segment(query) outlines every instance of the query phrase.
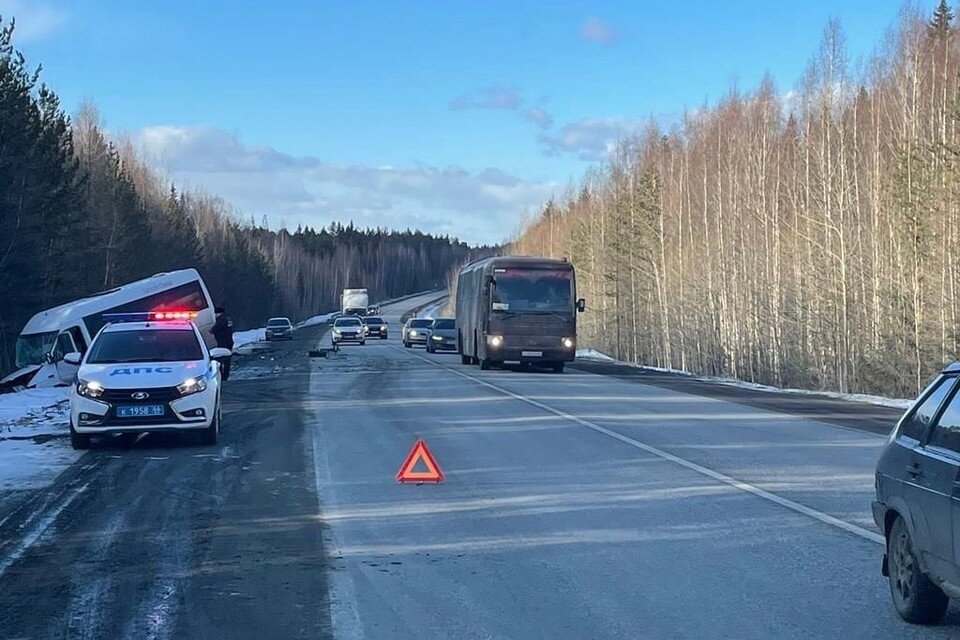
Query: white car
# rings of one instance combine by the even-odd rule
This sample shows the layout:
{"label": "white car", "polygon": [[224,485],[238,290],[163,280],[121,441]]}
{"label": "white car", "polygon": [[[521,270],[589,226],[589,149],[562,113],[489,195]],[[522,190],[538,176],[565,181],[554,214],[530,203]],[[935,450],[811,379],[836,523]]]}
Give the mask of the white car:
{"label": "white car", "polygon": [[364,346],[367,333],[366,327],[359,318],[351,316],[341,317],[336,319],[331,330],[331,339],[334,345],[344,342],[352,341]]}
{"label": "white car", "polygon": [[200,332],[190,319],[191,313],[158,313],[113,314],[95,338],[85,355],[75,352],[66,355],[65,360],[79,366],[77,383],[73,387],[70,397],[70,424],[71,444],[76,450],[89,448],[91,435],[154,431],[199,431],[205,444],[216,444],[220,427],[221,407],[220,399],[221,379],[219,359],[229,357],[230,350],[219,348],[208,350]]}

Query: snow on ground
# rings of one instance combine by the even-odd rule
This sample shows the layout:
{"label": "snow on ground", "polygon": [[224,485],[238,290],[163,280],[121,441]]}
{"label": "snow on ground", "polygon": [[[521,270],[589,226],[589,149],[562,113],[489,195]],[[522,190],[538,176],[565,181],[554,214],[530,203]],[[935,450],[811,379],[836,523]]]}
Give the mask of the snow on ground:
{"label": "snow on ground", "polygon": [[758,391],[776,393],[784,393],[802,395],[816,395],[849,401],[889,407],[906,409],[913,403],[912,399],[891,398],[873,395],[811,390],[792,388],[783,388],[734,379],[709,376],[698,376],[688,371],[623,362],[594,349],[577,349],[576,357],[590,360],[606,362],[615,362],[623,365],[646,370],[693,377],[700,380],[718,383]]}
{"label": "snow on ground", "polygon": [[295,325],[296,328],[302,328],[324,323],[329,322],[332,313],[323,314],[314,316],[300,322]]}
{"label": "snow on ground", "polygon": [[600,361],[613,362],[617,361],[615,359],[594,349],[576,349],[576,358],[581,358]]}
{"label": "snow on ground", "polygon": [[258,328],[239,332],[234,332],[233,336],[234,340],[234,352],[249,345],[265,340],[265,328]]}
{"label": "snow on ground", "polygon": [[0,491],[42,487],[49,483],[63,470],[79,457],[80,453],[73,451],[69,443],[68,416],[68,401],[69,389],[65,387],[30,389],[15,393],[0,394]]}

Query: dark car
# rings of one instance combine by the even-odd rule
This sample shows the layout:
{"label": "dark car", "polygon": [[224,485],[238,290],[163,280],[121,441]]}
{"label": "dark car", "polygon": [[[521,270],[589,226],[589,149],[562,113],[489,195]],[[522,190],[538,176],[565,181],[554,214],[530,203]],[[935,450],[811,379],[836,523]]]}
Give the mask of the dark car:
{"label": "dark car", "polygon": [[283,317],[275,317],[268,320],[265,332],[265,337],[267,341],[276,340],[292,340],[294,328],[289,318]]}
{"label": "dark car", "polygon": [[426,345],[430,332],[430,327],[433,321],[431,318],[417,318],[415,317],[408,320],[402,329],[402,338],[404,346],[408,348],[415,344],[421,344]]}
{"label": "dark car", "polygon": [[882,572],[889,580],[893,603],[901,617],[908,622],[927,624],[937,622],[944,615],[950,597],[960,598],[960,496],[960,398],[958,382],[960,363],[952,363],[936,376],[901,419],[890,437],[876,467],[876,499],[873,504],[874,519],[886,537],[886,552],[883,559]]}
{"label": "dark car", "polygon": [[361,345],[365,345],[366,329],[360,319],[352,316],[345,316],[336,319],[331,330],[331,337],[332,343],[336,345],[343,342],[357,342]]}
{"label": "dark car", "polygon": [[388,324],[383,318],[376,316],[368,316],[361,319],[363,323],[367,328],[367,333],[368,337],[378,337],[381,339],[388,339]]}
{"label": "dark car", "polygon": [[430,326],[430,336],[426,344],[426,350],[431,353],[441,350],[450,350],[457,351],[457,333],[454,319],[446,318],[436,318]]}

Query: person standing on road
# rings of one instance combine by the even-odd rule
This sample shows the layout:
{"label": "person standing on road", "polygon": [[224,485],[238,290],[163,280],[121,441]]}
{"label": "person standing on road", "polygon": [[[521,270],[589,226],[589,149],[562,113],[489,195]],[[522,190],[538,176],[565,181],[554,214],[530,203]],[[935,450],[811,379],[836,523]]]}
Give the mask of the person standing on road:
{"label": "person standing on road", "polygon": [[[216,341],[218,347],[228,349],[232,351],[234,345],[233,334],[233,323],[231,318],[226,312],[225,308],[218,305],[215,309],[216,319],[211,331]],[[225,380],[229,379],[232,355],[222,361],[222,379]]]}

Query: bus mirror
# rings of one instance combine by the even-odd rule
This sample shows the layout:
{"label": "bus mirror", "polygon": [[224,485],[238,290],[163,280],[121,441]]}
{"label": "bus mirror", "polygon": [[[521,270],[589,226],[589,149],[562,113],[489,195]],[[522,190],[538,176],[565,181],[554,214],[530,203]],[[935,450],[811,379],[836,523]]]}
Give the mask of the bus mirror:
{"label": "bus mirror", "polygon": [[578,312],[581,312],[585,311],[585,299],[583,298],[579,298],[576,303],[576,307]]}

